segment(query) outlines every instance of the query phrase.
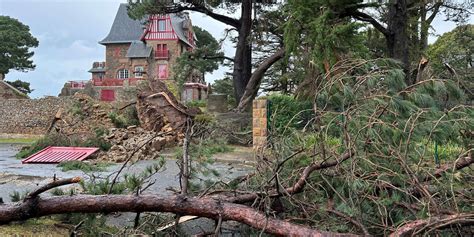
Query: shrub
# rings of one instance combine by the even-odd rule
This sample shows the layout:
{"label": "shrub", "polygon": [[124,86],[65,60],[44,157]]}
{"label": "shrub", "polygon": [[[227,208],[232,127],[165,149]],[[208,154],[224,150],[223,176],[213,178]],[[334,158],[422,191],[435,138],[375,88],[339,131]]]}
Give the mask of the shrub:
{"label": "shrub", "polygon": [[135,107],[129,107],[121,113],[119,112],[114,111],[109,113],[108,115],[115,127],[120,128],[125,128],[129,126],[136,125],[140,125],[137,112]]}
{"label": "shrub", "polygon": [[112,146],[112,145],[101,137],[93,137],[88,139],[80,146],[91,147],[97,147],[101,150],[104,151],[108,151]]}
{"label": "shrub", "polygon": [[206,107],[207,103],[206,101],[202,100],[192,100],[194,101],[190,101],[186,103],[186,106],[189,107]]}
{"label": "shrub", "polygon": [[197,114],[194,118],[194,121],[201,124],[210,124],[214,122],[215,122],[215,118],[212,115],[205,113],[201,114]]}
{"label": "shrub", "polygon": [[315,116],[312,109],[312,103],[309,101],[301,101],[291,96],[287,95],[280,95],[274,94],[266,98],[270,101],[269,111],[270,109],[270,122],[273,128],[274,128],[278,131],[284,131],[287,127],[300,129],[305,127],[310,120]]}
{"label": "shrub", "polygon": [[73,170],[80,170],[84,172],[106,171],[106,167],[110,166],[110,164],[106,163],[102,163],[92,164],[80,161],[65,161],[67,162],[62,162],[57,165],[57,167],[60,167],[63,172]]}
{"label": "shrub", "polygon": [[121,115],[116,112],[110,112],[108,115],[115,127],[120,128],[126,128],[127,126],[127,122],[126,118],[122,115]]}
{"label": "shrub", "polygon": [[28,192],[26,191],[22,193],[21,193],[17,191],[12,191],[14,192],[9,195],[10,197],[12,202],[18,202],[22,200],[27,196]]}

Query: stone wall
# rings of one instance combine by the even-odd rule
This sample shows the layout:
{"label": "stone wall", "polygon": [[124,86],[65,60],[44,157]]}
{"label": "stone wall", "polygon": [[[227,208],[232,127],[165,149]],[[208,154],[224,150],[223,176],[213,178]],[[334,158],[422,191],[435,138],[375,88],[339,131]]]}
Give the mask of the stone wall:
{"label": "stone wall", "polygon": [[228,104],[227,97],[229,97],[225,94],[210,94],[208,97],[207,104],[207,108],[208,112],[212,112],[223,113],[228,112]]}
{"label": "stone wall", "polygon": [[48,98],[30,100],[28,99],[20,99],[0,100],[0,133],[15,134],[28,134],[39,135],[45,133],[56,113],[60,108],[67,109],[71,102],[71,99],[67,97],[46,97]]}
{"label": "stone wall", "polygon": [[262,148],[266,146],[268,133],[267,119],[268,115],[267,116],[268,110],[268,101],[261,99],[259,100],[254,100],[253,103],[253,112],[252,110],[253,125],[252,129],[253,133],[253,145],[254,149],[258,149]]}
{"label": "stone wall", "polygon": [[[148,40],[146,45],[153,47],[153,51],[152,54],[155,54],[158,44],[166,44],[169,52],[169,59],[156,59],[150,60],[149,64],[148,73],[152,78],[158,78],[157,71],[158,64],[168,64],[168,79],[173,78],[173,66],[176,62],[177,58],[180,56],[183,51],[182,42],[175,40]],[[151,56],[154,58],[154,55]]]}
{"label": "stone wall", "polygon": [[125,57],[127,52],[130,45],[129,43],[127,44],[112,44],[106,45],[106,68],[107,68],[105,76],[107,78],[115,78],[117,77],[117,73],[119,69],[128,69],[130,73],[134,70],[130,70],[130,63],[129,59]]}

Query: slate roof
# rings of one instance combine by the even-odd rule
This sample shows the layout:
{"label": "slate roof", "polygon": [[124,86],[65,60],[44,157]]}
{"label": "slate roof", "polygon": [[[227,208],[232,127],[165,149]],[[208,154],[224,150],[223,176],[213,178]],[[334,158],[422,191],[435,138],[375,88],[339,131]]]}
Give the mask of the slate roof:
{"label": "slate roof", "polygon": [[182,15],[174,14],[170,14],[171,23],[174,30],[179,39],[188,45],[192,47],[194,47],[188,40],[185,34],[183,26],[185,20],[186,20]]}
{"label": "slate roof", "polygon": [[121,4],[117,12],[116,16],[109,33],[103,40],[99,42],[100,44],[123,43],[129,43],[136,40],[139,40],[144,31],[144,26],[141,21],[132,19],[128,16],[127,9],[127,4]]}
{"label": "slate roof", "polygon": [[[134,20],[129,17],[127,11],[127,4],[121,3],[109,33],[102,41],[98,43],[105,45],[105,44],[122,43],[129,43],[140,40],[141,37],[144,32],[144,25],[145,21]],[[172,26],[178,38],[185,43],[192,47],[194,47],[187,39],[184,30],[183,25],[186,20],[183,14],[169,14],[171,20]]]}
{"label": "slate roof", "polygon": [[99,72],[106,72],[105,68],[91,68],[88,72],[92,73]]}
{"label": "slate roof", "polygon": [[148,46],[147,46],[141,41],[137,40],[132,42],[127,52],[126,57],[131,58],[146,58],[150,56],[152,51],[152,47]]}

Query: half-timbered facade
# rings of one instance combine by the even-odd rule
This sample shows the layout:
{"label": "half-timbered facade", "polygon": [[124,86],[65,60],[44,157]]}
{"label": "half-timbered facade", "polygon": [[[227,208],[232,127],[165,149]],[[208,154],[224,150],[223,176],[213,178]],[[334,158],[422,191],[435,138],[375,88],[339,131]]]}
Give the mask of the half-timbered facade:
{"label": "half-timbered facade", "polygon": [[[165,80],[169,82],[173,77],[172,68],[177,59],[183,52],[193,50],[195,46],[195,37],[189,15],[185,13],[160,15],[151,15],[145,21],[133,20],[127,15],[127,4],[121,4],[109,33],[100,43],[105,46],[105,62],[94,62],[92,68],[88,71],[92,74],[91,83],[97,97],[105,101],[112,101],[120,99],[119,93],[123,87],[133,87],[141,80]],[[203,78],[192,77],[185,85],[183,93],[187,93],[182,100],[199,99],[205,99],[207,88]]]}

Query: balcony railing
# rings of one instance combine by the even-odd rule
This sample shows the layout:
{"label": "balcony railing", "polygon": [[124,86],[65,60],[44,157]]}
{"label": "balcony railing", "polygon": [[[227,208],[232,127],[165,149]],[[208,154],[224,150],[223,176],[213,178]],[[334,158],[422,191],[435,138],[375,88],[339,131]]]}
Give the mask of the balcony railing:
{"label": "balcony railing", "polygon": [[158,50],[160,51],[155,51],[155,58],[160,59],[168,59],[169,57],[169,50]]}
{"label": "balcony railing", "polygon": [[92,79],[92,82],[94,86],[125,86],[123,85],[135,86],[139,80],[145,80],[142,78],[135,78],[121,79],[111,78],[107,78],[105,79]]}
{"label": "balcony railing", "polygon": [[84,89],[87,82],[88,81],[70,81],[71,88],[76,89]]}

